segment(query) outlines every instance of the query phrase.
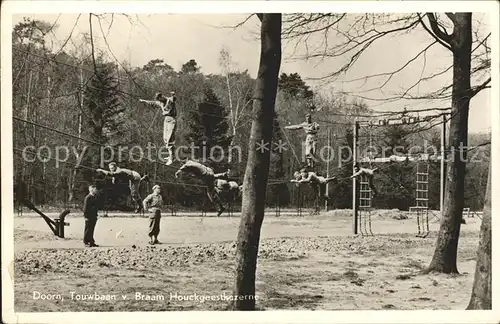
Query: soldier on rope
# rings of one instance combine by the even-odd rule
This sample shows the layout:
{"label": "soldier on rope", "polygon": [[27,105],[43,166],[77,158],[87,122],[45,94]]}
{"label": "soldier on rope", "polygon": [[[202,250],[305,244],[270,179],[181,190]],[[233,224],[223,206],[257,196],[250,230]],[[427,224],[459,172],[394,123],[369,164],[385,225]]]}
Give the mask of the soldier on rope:
{"label": "soldier on rope", "polygon": [[305,167],[300,170],[294,173],[294,179],[290,180],[296,184],[305,183],[309,183],[314,190],[315,193],[319,199],[323,199],[327,200],[329,199],[328,194],[326,191],[326,185],[330,182],[336,179],[336,177],[325,178],[325,177],[317,175],[315,172],[308,172]]}
{"label": "soldier on rope", "polygon": [[108,171],[101,169],[97,169],[96,171],[112,177],[112,183],[115,183],[116,178],[122,179],[129,182],[130,193],[133,200],[137,205],[135,213],[139,213],[142,209],[142,203],[141,198],[139,193],[140,185],[141,181],[147,181],[148,177],[147,174],[141,177],[139,173],[133,170],[123,168],[119,168],[115,162],[111,162],[108,166],[110,171]]}
{"label": "soldier on rope", "polygon": [[166,97],[161,93],[157,93],[155,96],[155,100],[149,100],[139,99],[140,102],[145,103],[152,106],[160,108],[164,117],[163,136],[164,142],[168,151],[168,156],[165,161],[166,165],[172,164],[173,160],[173,147],[175,144],[176,120],[177,113],[176,108],[176,99],[175,92],[170,92],[171,96]]}
{"label": "soldier on rope", "polygon": [[315,122],[312,122],[312,116],[309,112],[306,116],[306,121],[300,124],[296,125],[285,126],[285,129],[296,130],[302,129],[306,132],[305,147],[305,155],[308,167],[314,167],[314,162],[316,159],[316,154],[317,134],[319,130],[319,124]]}
{"label": "soldier on rope", "polygon": [[375,186],[373,181],[374,173],[378,171],[379,169],[380,168],[371,169],[365,168],[361,168],[357,162],[354,167],[354,169],[355,173],[349,178],[355,178],[359,177],[363,175],[367,176],[368,181],[370,189],[372,190],[372,198],[374,198],[377,194],[377,190]]}
{"label": "soldier on rope", "polygon": [[214,173],[213,169],[202,164],[196,161],[188,160],[176,171],[175,176],[178,179],[181,173],[186,173],[191,174],[200,179],[201,179],[206,187],[206,194],[211,203],[215,204],[212,194],[215,194],[215,199],[219,207],[218,210],[218,216],[220,216],[223,212],[225,210],[221,202],[217,191],[215,187],[216,185],[215,181],[218,179],[223,179],[228,180],[229,176],[230,170],[222,173]]}

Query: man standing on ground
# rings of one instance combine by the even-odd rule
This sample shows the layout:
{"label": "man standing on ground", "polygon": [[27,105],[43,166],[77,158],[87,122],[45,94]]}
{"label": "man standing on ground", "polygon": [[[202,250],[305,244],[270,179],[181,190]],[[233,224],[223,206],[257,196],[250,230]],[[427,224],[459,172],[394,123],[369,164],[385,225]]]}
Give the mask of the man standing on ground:
{"label": "man standing on ground", "polygon": [[163,136],[164,142],[168,151],[168,156],[165,162],[167,166],[173,163],[173,147],[175,143],[176,119],[177,114],[176,107],[176,97],[174,92],[170,92],[171,95],[169,97],[165,97],[162,93],[157,93],[155,96],[155,100],[149,100],[139,99],[140,102],[145,103],[152,106],[160,108],[164,117]]}
{"label": "man standing on ground", "polygon": [[84,236],[83,240],[86,247],[96,247],[99,245],[95,244],[94,235],[94,231],[97,220],[98,214],[98,207],[99,203],[97,195],[97,189],[95,185],[89,185],[89,194],[85,197],[83,207],[84,218],[85,220]]}
{"label": "man standing on ground", "polygon": [[161,189],[159,185],[155,185],[153,188],[153,193],[149,195],[144,199],[143,204],[144,210],[150,210],[149,222],[149,232],[148,234],[150,238],[149,244],[153,245],[159,243],[158,238],[159,233],[160,229],[161,209],[163,203],[163,199],[161,195]]}

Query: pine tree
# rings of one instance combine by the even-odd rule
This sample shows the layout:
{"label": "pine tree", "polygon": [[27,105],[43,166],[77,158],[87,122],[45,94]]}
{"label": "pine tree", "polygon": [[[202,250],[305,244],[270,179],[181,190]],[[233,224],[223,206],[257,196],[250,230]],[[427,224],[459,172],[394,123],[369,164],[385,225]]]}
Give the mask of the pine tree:
{"label": "pine tree", "polygon": [[298,73],[289,73],[291,74],[281,73],[279,80],[279,89],[286,92],[291,96],[297,98],[301,98],[310,99],[313,97],[313,93],[310,89],[302,79]]}
{"label": "pine tree", "polygon": [[[84,130],[82,133],[83,137],[91,140],[96,143],[103,145],[108,143],[115,138],[121,136],[122,115],[124,108],[121,104],[119,97],[117,80],[113,73],[113,65],[102,63],[98,65],[94,76],[87,87],[85,88],[83,102],[85,111],[84,114]],[[80,192],[86,193],[86,186],[95,183],[98,185],[98,189],[108,189],[108,193],[119,193],[128,190],[128,186],[120,186],[114,190],[111,190],[109,183],[105,183],[101,176],[97,182],[95,177],[99,175],[89,168],[95,169],[103,166],[101,164],[101,146],[96,144],[86,143],[87,149],[81,163],[85,166],[81,171],[84,188],[80,187]],[[106,197],[112,198],[108,194]]]}
{"label": "pine tree", "polygon": [[188,123],[189,132],[187,136],[189,143],[193,143],[195,147],[200,147],[194,151],[194,157],[216,170],[225,170],[228,166],[228,153],[231,140],[229,133],[228,112],[222,105],[210,86],[206,85],[203,90],[204,96],[203,101],[198,104],[198,110],[189,112]]}
{"label": "pine tree", "polygon": [[[187,126],[189,130],[186,136],[189,146],[193,145],[194,151],[189,153],[189,158],[193,157],[201,163],[210,167],[216,172],[223,172],[229,168],[228,156],[231,139],[229,135],[228,111],[222,105],[210,86],[205,85],[203,89],[204,98],[198,105],[197,110],[188,112]],[[183,195],[185,197],[199,197],[203,195],[201,188],[195,187],[187,187]],[[189,183],[196,183],[197,179],[185,180]],[[181,201],[188,200],[192,200],[181,198]]]}
{"label": "pine tree", "polygon": [[[280,124],[277,115],[274,120],[273,131],[273,141],[276,145],[271,149],[270,166],[269,174],[270,178],[279,182],[286,181],[285,177],[286,175],[286,169],[284,153],[284,149],[280,149],[277,145],[286,145],[283,138]],[[267,204],[276,206],[278,204],[281,206],[287,206],[290,202],[290,194],[289,189],[286,183],[280,183],[269,186],[267,193]]]}

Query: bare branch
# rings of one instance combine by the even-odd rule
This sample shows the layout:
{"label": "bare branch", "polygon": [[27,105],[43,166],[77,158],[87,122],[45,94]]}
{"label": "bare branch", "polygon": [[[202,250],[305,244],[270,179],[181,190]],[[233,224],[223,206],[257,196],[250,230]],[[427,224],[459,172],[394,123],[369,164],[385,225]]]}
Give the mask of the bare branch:
{"label": "bare branch", "polygon": [[473,97],[482,90],[490,87],[488,86],[491,81],[491,77],[490,77],[481,84],[477,86],[472,87],[471,90],[471,98]]}
{"label": "bare branch", "polygon": [[[98,17],[99,27],[100,25],[101,34],[103,35],[105,43],[110,53],[113,57],[118,65],[122,67],[125,72],[128,76],[130,81],[132,81],[139,89],[145,93],[147,93],[144,88],[137,83],[131,74],[127,69],[118,59],[114,54],[107,40],[107,38],[104,34],[104,30],[103,30],[101,22],[99,18]],[[120,79],[117,80],[120,81]]]}
{"label": "bare branch", "polygon": [[448,18],[455,24],[456,23],[455,16],[453,13],[448,12],[446,13],[445,13]]}
{"label": "bare branch", "polygon": [[438,42],[436,41],[427,46],[416,55],[399,68],[391,72],[385,72],[367,76],[346,81],[342,81],[345,83],[349,83],[351,82],[364,80],[375,77],[384,76],[388,76],[388,77],[382,86],[378,87],[380,88],[384,87],[395,74],[401,71],[411,64],[414,61],[423,54],[425,55],[426,51]]}
{"label": "bare branch", "polygon": [[89,14],[89,18],[90,36],[91,48],[92,58],[94,69],[94,73],[98,72],[97,71],[97,66],[95,57],[94,44],[93,40],[92,15],[94,14],[90,13]]}
{"label": "bare branch", "polygon": [[447,32],[440,29],[439,28],[438,22],[436,16],[432,13],[426,13],[426,15],[429,20],[430,26],[432,30],[436,36],[437,37],[451,46],[452,46],[451,40],[451,36],[446,33]]}
{"label": "bare branch", "polygon": [[473,147],[467,149],[467,151],[471,151],[476,149],[480,147],[491,145],[491,141],[487,141],[489,142],[485,142],[477,145]]}
{"label": "bare branch", "polygon": [[73,34],[74,31],[76,27],[81,16],[81,14],[79,14],[70,32],[70,33],[66,39],[63,43],[61,47],[54,55],[56,56],[62,52],[64,48],[67,44],[70,39],[72,38]]}
{"label": "bare branch", "polygon": [[262,14],[249,14],[245,19],[241,21],[234,25],[224,26],[221,27],[224,28],[231,28],[235,30],[236,29],[246,24],[254,15],[257,16],[261,21]]}
{"label": "bare branch", "polygon": [[[316,17],[312,17],[312,13],[308,19],[304,19],[292,25],[285,29],[282,36],[284,39],[297,37],[297,34],[293,32],[295,29],[304,27],[312,23],[323,19],[327,17],[329,18],[331,17],[336,18],[336,14],[321,14]],[[332,22],[320,27],[313,29],[308,28],[306,32],[307,36],[317,32],[323,31],[327,33],[329,29],[338,24],[346,15],[345,13],[339,17]]]}
{"label": "bare branch", "polygon": [[107,32],[106,37],[108,37],[112,26],[114,21],[114,15],[112,12],[111,17],[111,21],[108,27],[108,31]]}
{"label": "bare branch", "polygon": [[[360,26],[355,25],[361,23],[362,19],[359,19],[349,26],[348,32],[343,32],[336,26],[344,16],[329,16],[326,14],[322,14],[322,18],[328,22],[327,27],[344,36],[346,40],[328,49],[323,49],[319,52],[311,54],[307,52],[302,58],[308,59],[313,58],[329,58],[340,57],[352,53],[348,62],[335,71],[324,76],[312,78],[307,78],[311,80],[323,80],[336,77],[349,69],[372,44],[381,38],[393,34],[407,32],[412,29],[418,24],[418,20],[414,19],[410,16],[394,19],[390,21],[393,26],[393,22],[403,22],[403,24],[397,27],[391,29],[380,31],[373,28],[367,31],[363,30],[359,30]],[[301,25],[307,25],[304,21],[310,18],[302,14],[293,18],[295,21],[292,25],[285,28],[285,34],[290,38],[295,37],[297,42],[304,43],[307,47],[307,37],[311,35],[310,28],[300,29]],[[324,26],[320,28],[311,29],[315,32],[321,31],[326,33],[329,30]],[[313,17],[312,20],[317,21],[319,17]],[[334,19],[333,23],[328,20]],[[299,28],[299,31],[294,29]]]}
{"label": "bare branch", "polygon": [[[420,23],[423,27],[436,41],[449,50],[452,51],[452,49],[450,45],[444,42],[431,31],[425,24],[420,14],[418,14],[419,20]],[[431,25],[432,27],[432,24]]]}

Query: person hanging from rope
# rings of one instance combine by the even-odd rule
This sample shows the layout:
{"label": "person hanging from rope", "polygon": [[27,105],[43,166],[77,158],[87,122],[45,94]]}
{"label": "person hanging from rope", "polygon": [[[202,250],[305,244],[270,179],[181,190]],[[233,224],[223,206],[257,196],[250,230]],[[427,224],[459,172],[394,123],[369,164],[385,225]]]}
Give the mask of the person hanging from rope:
{"label": "person hanging from rope", "polygon": [[336,177],[332,177],[326,178],[317,174],[314,172],[308,172],[306,168],[302,168],[294,173],[294,179],[290,180],[296,184],[305,183],[309,183],[312,188],[319,199],[323,199],[328,200],[329,198],[328,194],[326,191],[326,187],[328,183],[336,179]]}
{"label": "person hanging from rope", "polygon": [[367,177],[369,186],[372,191],[372,198],[376,198],[375,197],[378,193],[373,181],[374,173],[378,171],[379,169],[380,168],[371,169],[365,168],[361,168],[357,162],[354,167],[354,169],[355,173],[349,178],[356,178],[361,176],[364,175]]}
{"label": "person hanging from rope", "polygon": [[229,169],[225,172],[221,173],[214,173],[213,169],[202,164],[196,161],[188,160],[175,172],[175,177],[179,178],[182,173],[190,174],[202,180],[202,181],[206,187],[206,194],[210,202],[214,205],[217,203],[218,207],[218,217],[223,213],[225,209],[222,204],[219,196],[217,191],[215,187],[216,183],[216,180],[221,179],[228,181],[229,179],[230,170]]}
{"label": "person hanging from rope", "polygon": [[215,190],[220,197],[223,194],[227,194],[231,197],[237,198],[241,191],[240,188],[241,186],[235,181],[231,180],[221,179],[220,178],[215,180]]}
{"label": "person hanging from rope", "polygon": [[319,124],[315,122],[312,122],[312,116],[309,112],[306,116],[306,121],[302,123],[297,125],[293,125],[285,126],[284,129],[297,130],[302,129],[306,132],[305,147],[305,155],[308,167],[314,167],[314,163],[316,154],[317,135],[319,128]]}
{"label": "person hanging from rope", "polygon": [[96,172],[104,173],[104,175],[112,177],[112,183],[115,184],[116,178],[124,180],[129,182],[130,194],[133,201],[138,205],[134,213],[139,213],[143,207],[139,191],[140,187],[140,183],[143,181],[148,181],[148,175],[141,176],[137,171],[132,170],[123,168],[119,168],[115,162],[111,162],[108,166],[110,171],[108,171],[101,169],[97,169]]}
{"label": "person hanging from rope", "polygon": [[408,162],[410,160],[409,156],[391,155],[389,158],[389,162]]}
{"label": "person hanging from rope", "polygon": [[155,100],[149,100],[139,99],[140,102],[156,107],[160,108],[164,117],[163,132],[163,137],[168,153],[168,155],[165,161],[166,165],[172,164],[173,160],[173,148],[175,144],[176,120],[177,115],[176,104],[176,99],[175,92],[170,92],[170,96],[166,97],[161,93],[157,93],[155,96]]}

